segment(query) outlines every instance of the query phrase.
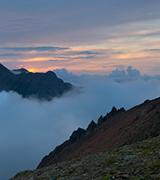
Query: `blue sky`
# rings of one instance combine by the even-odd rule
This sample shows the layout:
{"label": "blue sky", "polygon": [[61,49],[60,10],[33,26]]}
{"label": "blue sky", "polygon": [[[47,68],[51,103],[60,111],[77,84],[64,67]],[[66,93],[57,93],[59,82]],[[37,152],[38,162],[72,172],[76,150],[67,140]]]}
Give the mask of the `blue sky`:
{"label": "blue sky", "polygon": [[122,67],[125,71],[129,65],[140,70],[142,74],[147,74],[154,75],[160,73],[160,23],[160,1],[156,0],[136,0],[132,1],[122,0],[80,0],[37,0],[31,1],[9,0],[7,1],[1,0],[0,5],[0,37],[1,41],[0,48],[0,62],[11,69],[19,68],[23,67],[33,71],[44,71],[64,68],[77,74],[81,74],[85,71],[91,74],[100,74],[107,75],[117,67]]}

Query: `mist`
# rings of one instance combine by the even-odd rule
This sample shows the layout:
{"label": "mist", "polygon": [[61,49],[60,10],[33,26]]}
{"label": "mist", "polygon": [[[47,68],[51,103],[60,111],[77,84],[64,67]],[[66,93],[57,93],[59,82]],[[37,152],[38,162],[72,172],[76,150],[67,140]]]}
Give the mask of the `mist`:
{"label": "mist", "polygon": [[25,99],[16,93],[14,92],[6,92],[4,91],[0,93],[0,170],[0,180],[6,180],[12,177],[20,171],[31,169],[35,169],[43,157],[53,150],[58,145],[69,138],[72,132],[79,127],[85,128],[93,119],[96,123],[100,115],[104,115],[111,110],[114,105],[117,108],[124,107],[126,110],[145,101],[147,99],[153,99],[159,97],[160,93],[160,78],[158,75],[153,77],[147,75],[141,76],[139,71],[130,67],[126,70],[115,70],[108,76],[98,76],[84,75],[78,76],[64,69],[59,70],[55,70],[56,74],[65,81],[68,81],[82,88],[78,94],[74,91],[67,94],[60,98],[55,98],[49,102],[42,102],[35,99]]}

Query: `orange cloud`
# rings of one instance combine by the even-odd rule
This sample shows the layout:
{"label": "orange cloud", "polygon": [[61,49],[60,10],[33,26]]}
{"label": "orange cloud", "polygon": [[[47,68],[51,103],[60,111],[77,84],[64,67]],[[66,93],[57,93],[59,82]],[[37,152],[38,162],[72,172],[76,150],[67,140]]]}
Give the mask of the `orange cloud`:
{"label": "orange cloud", "polygon": [[51,58],[46,57],[48,58],[40,57],[36,57],[38,58],[29,59],[19,60],[19,62],[28,62],[41,61],[46,61],[52,58],[50,57]]}

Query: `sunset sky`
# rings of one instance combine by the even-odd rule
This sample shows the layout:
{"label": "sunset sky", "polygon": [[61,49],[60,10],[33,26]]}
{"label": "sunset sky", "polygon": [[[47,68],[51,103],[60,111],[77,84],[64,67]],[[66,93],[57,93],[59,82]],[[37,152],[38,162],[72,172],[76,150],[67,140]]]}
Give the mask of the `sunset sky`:
{"label": "sunset sky", "polygon": [[42,158],[50,152],[57,146],[69,138],[73,131],[80,127],[85,129],[92,120],[96,122],[101,115],[105,116],[114,106],[118,109],[123,107],[127,110],[143,102],[147,99],[151,100],[160,96],[160,0],[0,0],[0,62],[9,69],[14,69],[25,68],[32,72],[45,72],[49,70],[54,71],[63,81],[72,83],[79,90],[70,92],[59,98],[55,98],[49,102],[41,102],[38,100],[30,98],[23,98],[15,92],[0,92],[0,178],[7,180],[19,172],[28,169],[35,169]]}
{"label": "sunset sky", "polygon": [[44,71],[64,68],[76,74],[92,74],[107,75],[116,68],[126,70],[128,66],[138,69],[143,74],[155,75],[160,73],[160,0],[71,0],[29,0],[25,1],[19,0],[0,0],[0,62],[10,69],[25,68],[31,71],[35,71],[46,72]]}

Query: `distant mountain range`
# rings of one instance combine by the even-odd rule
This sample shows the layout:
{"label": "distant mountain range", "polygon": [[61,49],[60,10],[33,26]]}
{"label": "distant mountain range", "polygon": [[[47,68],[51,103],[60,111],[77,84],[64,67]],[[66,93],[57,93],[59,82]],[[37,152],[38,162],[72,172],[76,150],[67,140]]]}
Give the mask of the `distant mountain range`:
{"label": "distant mountain range", "polygon": [[5,67],[1,64],[0,65],[0,92],[4,90],[8,92],[11,91],[17,92],[19,94],[23,96],[21,97],[28,98],[37,98],[41,100],[47,100],[49,101],[53,99],[51,98],[58,97],[69,91],[73,89],[74,87],[72,84],[63,82],[63,80],[59,79],[54,72],[50,71],[49,71],[45,73],[33,73],[29,72],[25,69],[24,68],[15,70],[10,70]]}
{"label": "distant mountain range", "polygon": [[89,124],[86,130],[81,128],[73,132],[69,139],[60,145],[56,147],[54,151],[50,152],[50,154],[44,157],[40,163],[37,168],[38,169],[54,164],[55,164],[73,159],[75,159],[89,155],[102,152],[108,150],[114,149],[122,146],[131,144],[153,137],[160,135],[160,98],[153,100],[147,100],[143,103],[130,109],[126,111],[122,108],[118,110],[114,106],[111,111],[111,112],[106,114],[106,116],[100,116],[97,123],[93,121]]}

